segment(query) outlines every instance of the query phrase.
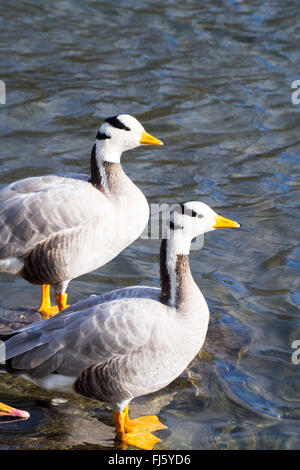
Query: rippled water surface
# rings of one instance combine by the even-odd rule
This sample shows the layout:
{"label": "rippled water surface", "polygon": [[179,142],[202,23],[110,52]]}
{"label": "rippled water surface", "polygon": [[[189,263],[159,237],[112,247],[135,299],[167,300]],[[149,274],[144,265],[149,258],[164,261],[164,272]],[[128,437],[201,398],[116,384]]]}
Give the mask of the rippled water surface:
{"label": "rippled water surface", "polygon": [[[174,0],[46,1],[29,0],[2,4],[0,14],[0,79],[5,81],[7,89],[6,104],[0,106],[0,131],[1,185],[23,177],[67,171],[88,172],[90,151],[96,131],[103,118],[120,113],[134,114],[149,132],[167,142],[164,148],[140,148],[123,155],[124,169],[144,192],[150,203],[198,200],[208,203],[223,215],[242,222],[244,230],[206,234],[205,248],[190,255],[193,273],[208,302],[211,313],[209,332],[203,349],[182,376],[161,392],[135,400],[132,405],[132,414],[156,412],[169,429],[157,433],[163,440],[156,449],[299,449],[300,399],[299,366],[292,364],[292,342],[300,338],[299,309],[300,234],[299,209],[300,105],[293,104],[291,83],[299,77],[299,3],[295,1]],[[66,402],[57,401],[61,396],[43,391],[20,378],[2,376],[0,386],[0,400],[29,411],[32,417],[27,421],[0,425],[0,448],[110,448],[114,446],[111,414],[103,405],[80,398],[68,398]],[[121,286],[137,284],[158,285],[158,241],[140,239],[102,269],[74,280],[69,286],[69,299],[72,303],[93,293],[100,293]],[[39,302],[39,288],[2,272],[0,276],[0,322],[3,329],[40,319],[30,308]]]}

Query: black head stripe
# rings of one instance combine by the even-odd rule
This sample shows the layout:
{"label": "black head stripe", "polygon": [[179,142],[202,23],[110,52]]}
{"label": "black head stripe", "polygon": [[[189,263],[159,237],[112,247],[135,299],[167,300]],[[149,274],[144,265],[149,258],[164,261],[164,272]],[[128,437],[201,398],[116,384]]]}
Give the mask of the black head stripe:
{"label": "black head stripe", "polygon": [[183,205],[185,204],[180,204],[182,212],[182,214],[193,217],[203,218],[204,216],[200,213],[198,213],[192,209],[187,208]]}
{"label": "black head stripe", "polygon": [[110,139],[111,137],[104,133],[101,133],[99,130],[96,136],[96,140],[101,140]]}
{"label": "black head stripe", "polygon": [[128,131],[132,130],[131,129],[122,123],[118,118],[118,116],[115,116],[108,118],[104,121],[110,124],[112,126],[116,128],[121,129]]}

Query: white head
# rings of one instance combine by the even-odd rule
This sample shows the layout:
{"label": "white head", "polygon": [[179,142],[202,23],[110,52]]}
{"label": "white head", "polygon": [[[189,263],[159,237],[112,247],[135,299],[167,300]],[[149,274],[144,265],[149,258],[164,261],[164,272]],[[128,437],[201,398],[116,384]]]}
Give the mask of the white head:
{"label": "white head", "polygon": [[100,127],[96,137],[96,153],[97,157],[104,161],[119,163],[122,152],[143,145],[163,145],[163,142],[147,133],[139,121],[132,116],[124,114],[120,114],[106,119]]}
{"label": "white head", "polygon": [[187,254],[189,253],[191,240],[200,235],[213,230],[221,228],[239,228],[241,225],[229,219],[227,219],[219,215],[207,205],[203,203],[194,201],[183,204],[175,204],[170,214],[170,238],[174,240],[177,246],[176,253]]}

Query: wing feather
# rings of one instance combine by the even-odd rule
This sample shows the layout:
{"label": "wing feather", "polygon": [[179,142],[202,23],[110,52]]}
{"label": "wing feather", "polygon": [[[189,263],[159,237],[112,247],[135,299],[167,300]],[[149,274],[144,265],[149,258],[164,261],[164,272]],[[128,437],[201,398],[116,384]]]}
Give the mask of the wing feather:
{"label": "wing feather", "polygon": [[23,329],[5,341],[7,359],[10,359],[10,366],[17,370],[23,370],[32,377],[41,377],[41,373],[46,375],[53,372],[68,376],[78,376],[82,369],[96,363],[104,362],[117,355],[122,356],[130,353],[149,343],[154,327],[160,322],[158,317],[162,316],[166,307],[151,299],[125,299],[105,303],[66,315],[59,314],[49,320],[36,323]]}
{"label": "wing feather", "polygon": [[34,177],[19,181],[4,188],[0,191],[0,259],[16,256],[25,256],[36,243],[43,241],[57,233],[80,226],[87,227],[102,216],[100,208],[109,202],[106,196],[86,181],[74,178],[51,175],[41,177]]}

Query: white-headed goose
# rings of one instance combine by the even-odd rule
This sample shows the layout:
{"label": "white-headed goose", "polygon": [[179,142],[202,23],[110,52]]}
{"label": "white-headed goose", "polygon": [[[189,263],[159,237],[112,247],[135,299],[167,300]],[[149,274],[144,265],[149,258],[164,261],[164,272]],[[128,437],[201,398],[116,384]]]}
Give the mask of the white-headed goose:
{"label": "white-headed goose", "polygon": [[150,432],[166,427],[155,416],[148,416],[130,420],[128,412],[128,404],[135,397],[155,392],[173,381],[187,366],[201,348],[205,339],[209,318],[209,310],[203,295],[194,281],[189,266],[189,254],[191,241],[194,237],[218,228],[241,227],[237,223],[219,216],[205,204],[198,202],[191,202],[178,206],[171,212],[169,237],[162,240],[160,254],[160,267],[161,289],[148,287],[129,287],[81,301],[49,320],[38,322],[15,332],[0,337],[5,342],[6,372],[18,374],[47,389],[78,394],[107,403],[112,407],[117,439],[140,448],[151,449],[159,439]]}
{"label": "white-headed goose", "polygon": [[[27,178],[8,185],[0,191],[0,271],[19,275],[31,283],[42,285],[42,298],[39,310],[45,319],[68,306],[66,290],[70,280],[100,267],[115,257],[141,234],[147,223],[149,214],[148,204],[143,194],[125,174],[120,163],[122,152],[143,145],[163,145],[163,143],[146,132],[141,124],[132,116],[123,114],[106,119],[99,129],[91,154],[91,175],[70,174],[61,176],[55,175]],[[58,307],[52,307],[50,299],[50,285],[54,287]]]}

